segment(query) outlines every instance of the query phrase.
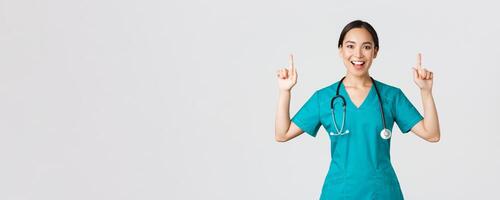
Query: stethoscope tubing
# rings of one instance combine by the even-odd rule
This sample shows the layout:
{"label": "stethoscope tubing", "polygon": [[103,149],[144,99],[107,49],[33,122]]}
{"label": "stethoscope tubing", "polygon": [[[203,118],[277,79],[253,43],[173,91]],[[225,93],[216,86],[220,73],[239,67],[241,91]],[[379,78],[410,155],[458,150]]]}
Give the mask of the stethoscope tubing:
{"label": "stethoscope tubing", "polygon": [[[343,82],[344,78],[345,80],[345,75],[339,82],[337,86],[336,93],[336,95],[331,99],[330,106],[332,117],[334,128],[335,128],[337,132],[336,133],[332,132],[330,134],[335,136],[348,134],[349,130],[344,131],[347,112],[346,109],[346,102],[345,97],[343,97],[340,93],[340,87]],[[376,92],[378,99],[379,105],[381,112],[381,116],[384,129],[382,130],[381,135],[382,139],[387,139],[391,137],[390,129],[389,131],[386,126],[385,115],[382,100],[375,80],[371,77],[370,78],[371,80]],[[336,99],[341,99],[343,110],[343,116],[342,125],[339,130],[336,120],[336,118],[334,112],[334,108],[335,104],[334,103]]]}

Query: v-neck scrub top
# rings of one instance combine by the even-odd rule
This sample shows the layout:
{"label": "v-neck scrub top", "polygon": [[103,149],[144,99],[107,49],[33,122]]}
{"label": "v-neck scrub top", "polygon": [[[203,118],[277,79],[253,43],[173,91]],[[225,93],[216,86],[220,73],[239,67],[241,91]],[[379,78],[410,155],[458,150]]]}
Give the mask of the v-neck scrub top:
{"label": "v-neck scrub top", "polygon": [[[380,134],[383,127],[377,94],[373,84],[366,98],[358,107],[353,104],[342,83],[339,92],[346,99],[346,118],[344,130],[349,130],[348,134],[337,136],[328,134],[331,142],[331,160],[329,170],[324,182],[320,199],[325,200],[349,199],[362,200],[368,199],[399,200],[404,198],[399,183],[390,159],[390,139],[381,139]],[[338,82],[316,91],[300,109],[291,120],[302,130],[315,138],[320,126],[323,126],[327,133],[332,132],[336,133],[330,108],[330,101],[336,94]],[[409,132],[413,126],[424,118],[407,98],[400,89],[375,80],[383,103],[386,127],[392,131],[395,122],[403,134]],[[339,130],[342,123],[342,106],[337,104],[334,111]],[[338,97],[335,101],[341,101]]]}

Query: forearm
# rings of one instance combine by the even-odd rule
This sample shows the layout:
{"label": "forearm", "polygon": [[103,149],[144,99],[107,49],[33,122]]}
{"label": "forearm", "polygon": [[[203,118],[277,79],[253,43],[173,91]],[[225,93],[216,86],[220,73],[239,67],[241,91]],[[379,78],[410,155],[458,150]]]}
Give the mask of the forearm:
{"label": "forearm", "polygon": [[275,137],[278,138],[284,138],[290,126],[290,120],[289,107],[290,103],[291,93],[288,89],[288,91],[281,90],[279,94],[278,106],[276,115],[275,124]]}
{"label": "forearm", "polygon": [[440,136],[440,132],[438,116],[434,100],[432,95],[432,91],[430,90],[421,90],[422,101],[424,112],[424,126],[427,138],[439,138]]}

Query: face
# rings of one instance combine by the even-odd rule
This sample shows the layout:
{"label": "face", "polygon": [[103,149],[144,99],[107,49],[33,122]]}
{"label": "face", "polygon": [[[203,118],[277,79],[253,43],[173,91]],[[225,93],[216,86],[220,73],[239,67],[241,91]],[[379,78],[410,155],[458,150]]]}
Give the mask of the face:
{"label": "face", "polygon": [[352,75],[359,76],[363,76],[368,74],[368,71],[373,61],[376,57],[378,49],[376,49],[374,43],[373,39],[371,35],[366,29],[362,28],[353,28],[347,32],[342,43],[342,45],[339,49],[339,55],[343,60],[346,67],[348,73]]}

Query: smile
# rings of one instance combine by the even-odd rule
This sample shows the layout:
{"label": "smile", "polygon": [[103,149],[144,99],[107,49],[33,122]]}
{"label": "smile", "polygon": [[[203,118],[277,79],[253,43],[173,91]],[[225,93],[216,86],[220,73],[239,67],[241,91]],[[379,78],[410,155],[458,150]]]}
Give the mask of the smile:
{"label": "smile", "polygon": [[352,66],[353,64],[354,69],[359,70],[361,71],[365,69],[364,63],[365,64],[366,62],[364,61],[351,61]]}
{"label": "smile", "polygon": [[366,62],[362,61],[352,61],[350,62],[354,65],[362,65]]}

